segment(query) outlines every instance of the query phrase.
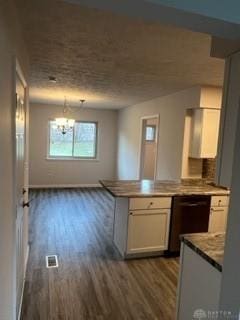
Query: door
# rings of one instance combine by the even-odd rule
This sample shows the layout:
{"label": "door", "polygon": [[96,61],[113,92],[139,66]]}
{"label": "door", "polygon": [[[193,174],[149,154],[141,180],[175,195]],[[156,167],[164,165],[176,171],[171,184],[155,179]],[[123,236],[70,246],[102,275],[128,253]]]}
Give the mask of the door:
{"label": "door", "polygon": [[26,119],[25,104],[25,88],[18,75],[16,75],[16,113],[15,117],[16,131],[16,198],[17,202],[16,223],[16,297],[17,315],[18,315],[21,302],[23,288],[24,282],[24,238],[23,232],[24,226],[24,210],[23,206],[24,202],[24,173],[25,151],[25,123]]}
{"label": "door", "polygon": [[141,161],[140,170],[140,179],[143,179],[154,180],[156,175],[157,153],[158,130],[158,116],[153,117],[145,119],[142,119],[142,131],[141,152],[141,156],[140,163]]}
{"label": "door", "polygon": [[167,249],[168,245],[168,240],[170,217],[170,209],[158,209],[154,210],[138,210],[130,212],[129,216],[128,229],[128,237],[127,252],[128,254],[135,253],[149,252],[162,251]]}

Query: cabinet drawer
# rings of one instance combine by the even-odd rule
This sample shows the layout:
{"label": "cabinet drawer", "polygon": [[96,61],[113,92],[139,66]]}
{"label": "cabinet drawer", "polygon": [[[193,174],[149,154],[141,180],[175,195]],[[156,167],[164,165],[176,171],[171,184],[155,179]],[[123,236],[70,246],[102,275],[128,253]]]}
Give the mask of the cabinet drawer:
{"label": "cabinet drawer", "polygon": [[165,197],[157,198],[151,197],[153,198],[130,198],[129,203],[129,210],[139,210],[154,209],[167,208],[171,208],[171,197]]}
{"label": "cabinet drawer", "polygon": [[217,207],[228,206],[229,204],[229,196],[212,196],[211,199],[211,207]]}

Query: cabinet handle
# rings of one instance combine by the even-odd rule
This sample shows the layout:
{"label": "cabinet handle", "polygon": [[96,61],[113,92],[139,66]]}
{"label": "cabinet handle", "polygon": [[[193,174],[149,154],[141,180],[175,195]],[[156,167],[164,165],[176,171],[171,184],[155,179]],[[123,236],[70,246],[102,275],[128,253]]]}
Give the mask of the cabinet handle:
{"label": "cabinet handle", "polygon": [[210,209],[214,212],[223,212],[225,210],[223,209],[216,209],[212,208]]}
{"label": "cabinet handle", "polygon": [[149,209],[154,203],[155,202],[150,202],[148,206]]}
{"label": "cabinet handle", "polygon": [[162,211],[159,211],[155,212],[149,212],[151,213],[147,212],[145,213],[141,213],[135,212],[134,214],[130,212],[129,211],[129,215],[134,215],[134,217],[139,216],[143,216],[147,217],[145,216],[161,215],[169,215],[169,213],[167,212]]}

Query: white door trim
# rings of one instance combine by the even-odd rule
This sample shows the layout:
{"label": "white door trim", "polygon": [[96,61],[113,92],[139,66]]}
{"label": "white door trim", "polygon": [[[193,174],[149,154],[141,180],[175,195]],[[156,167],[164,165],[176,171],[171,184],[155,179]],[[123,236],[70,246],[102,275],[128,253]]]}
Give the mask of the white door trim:
{"label": "white door trim", "polygon": [[[27,143],[28,145],[27,132],[27,121],[28,99],[28,88],[25,76],[20,64],[17,58],[15,56],[14,63],[14,77],[15,81],[14,88],[14,124],[15,122],[15,116],[16,100],[15,96],[16,92],[16,77],[18,76],[24,89],[24,99],[25,121],[25,132],[24,139],[25,137],[24,146],[24,189],[26,186],[25,187],[26,176],[25,178],[26,172],[26,164],[28,160],[27,151],[28,153],[28,148]],[[26,256],[23,256],[24,260],[23,261],[24,265],[22,266],[23,268],[23,285],[21,289],[21,294],[19,304],[18,314],[16,315],[17,319],[20,319],[21,313],[22,304],[25,281],[26,270],[29,252],[29,247],[27,244],[27,248],[24,248],[23,249],[23,254],[25,253],[25,249],[26,249]],[[15,290],[15,309],[17,309],[17,283],[16,281]],[[16,264],[15,271],[15,275],[17,281],[17,266]],[[26,215],[26,209],[23,209],[23,215]],[[16,169],[16,153],[15,155],[15,171]],[[22,230],[22,237],[24,234],[24,230]],[[15,238],[15,241],[17,245],[17,238]],[[24,196],[24,201],[26,200],[26,196]],[[16,253],[17,254],[17,251],[15,251]]]}
{"label": "white door trim", "polygon": [[144,142],[143,135],[143,128],[144,120],[153,119],[157,118],[158,123],[156,131],[156,146],[157,148],[155,161],[154,180],[156,180],[157,176],[157,170],[158,172],[157,166],[158,160],[159,142],[159,134],[160,118],[160,114],[153,114],[155,115],[144,116],[140,118],[140,138],[139,149],[138,168],[138,179],[141,180],[142,167],[143,161],[142,162],[143,154],[143,140]]}
{"label": "white door trim", "polygon": [[17,58],[16,59],[16,63],[15,61],[16,65],[15,70],[16,73],[19,77],[25,89],[27,88],[27,83],[23,72],[19,62]]}

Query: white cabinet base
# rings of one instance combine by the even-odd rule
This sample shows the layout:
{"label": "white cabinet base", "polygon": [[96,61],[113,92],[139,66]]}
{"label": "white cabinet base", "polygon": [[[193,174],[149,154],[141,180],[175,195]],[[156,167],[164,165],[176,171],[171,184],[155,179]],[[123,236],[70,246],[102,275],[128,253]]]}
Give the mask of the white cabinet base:
{"label": "white cabinet base", "polygon": [[182,244],[181,251],[181,262],[179,278],[178,291],[177,316],[177,320],[195,319],[194,314],[197,310],[201,310],[207,313],[210,312],[216,312],[218,308],[221,280],[222,274],[213,266],[185,244]]}
{"label": "white cabinet base", "polygon": [[[115,208],[113,232],[113,242],[123,258],[143,257],[159,255],[162,255],[168,247],[169,230],[170,220],[170,208],[164,209],[163,208],[155,209],[154,206],[171,206],[171,198],[158,198],[154,199],[142,198],[132,201],[127,198],[119,198],[121,197],[115,199]],[[133,210],[129,211],[129,201],[131,206],[137,207],[141,204],[144,208],[143,210]],[[145,207],[149,207],[148,201],[154,209],[146,209]]]}
{"label": "white cabinet base", "polygon": [[113,230],[113,241],[116,247],[122,256],[123,257],[125,257],[126,252],[128,227],[128,211],[129,203],[128,198],[116,198],[115,203],[114,223]]}

